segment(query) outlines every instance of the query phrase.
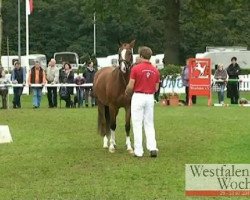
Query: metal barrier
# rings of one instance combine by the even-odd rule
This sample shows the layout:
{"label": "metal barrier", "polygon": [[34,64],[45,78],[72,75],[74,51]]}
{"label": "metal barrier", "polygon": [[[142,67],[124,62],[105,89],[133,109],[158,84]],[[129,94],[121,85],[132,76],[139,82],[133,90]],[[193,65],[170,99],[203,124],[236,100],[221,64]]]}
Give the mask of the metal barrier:
{"label": "metal barrier", "polygon": [[[92,87],[93,85],[93,83],[86,83],[81,85],[73,84],[66,84],[68,83],[60,84],[29,84],[31,85],[27,84],[26,85],[22,84],[17,84],[7,83],[5,84],[0,84],[0,87],[7,87],[9,90],[9,88],[20,87],[41,87],[45,88],[50,87],[58,87],[56,88],[65,87],[75,87],[73,88],[78,87],[78,88],[81,87]],[[9,98],[10,100],[9,96],[10,94],[8,91],[7,100],[7,105],[8,103],[7,107],[9,108]]]}

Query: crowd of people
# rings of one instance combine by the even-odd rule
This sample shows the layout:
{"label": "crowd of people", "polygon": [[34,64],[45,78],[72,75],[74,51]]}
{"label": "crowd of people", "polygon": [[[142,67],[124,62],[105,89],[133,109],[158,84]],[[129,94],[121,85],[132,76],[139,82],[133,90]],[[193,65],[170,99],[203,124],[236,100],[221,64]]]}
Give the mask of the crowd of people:
{"label": "crowd of people", "polygon": [[[38,109],[41,105],[42,95],[42,90],[45,84],[51,84],[47,89],[48,108],[54,108],[58,107],[58,93],[60,102],[62,100],[66,102],[65,107],[67,108],[80,107],[84,107],[83,103],[85,100],[85,107],[89,107],[89,99],[93,108],[96,103],[93,95],[92,86],[85,87],[81,86],[86,83],[93,83],[94,75],[96,71],[93,65],[93,61],[88,61],[87,66],[85,73],[74,78],[74,73],[70,64],[70,63],[65,62],[60,70],[56,67],[56,63],[55,59],[51,59],[46,70],[43,69],[40,64],[39,61],[35,61],[35,65],[31,69],[28,75],[27,84],[26,81],[26,69],[22,67],[18,61],[14,63],[14,68],[11,75],[11,82],[9,82],[5,75],[4,69],[0,67],[0,84],[12,83],[13,84],[19,84],[19,87],[13,87],[13,99],[12,101],[14,110],[21,108],[21,96],[23,91],[23,87],[28,84],[33,95],[32,100],[32,104],[34,109]],[[8,86],[0,86],[0,94],[2,97],[2,108],[7,109],[7,104]],[[67,86],[67,84],[76,84],[76,95],[72,98],[74,94],[74,87],[70,86]],[[52,87],[55,84],[63,84],[63,86],[60,86],[59,91],[57,86]],[[34,84],[39,84],[37,86]]]}
{"label": "crowd of people", "polygon": [[[237,58],[236,57],[232,57],[231,59],[231,63],[225,70],[223,64],[219,64],[215,66],[214,80],[213,87],[213,91],[217,92],[218,94],[218,103],[220,104],[224,104],[224,98],[225,88],[227,88],[227,97],[231,99],[231,104],[238,104],[239,102],[239,77],[241,69],[240,68],[237,62]],[[186,64],[183,69],[181,74],[183,86],[185,86],[185,92],[186,96],[185,100],[185,104],[188,105],[189,97],[189,77],[188,60]],[[196,96],[192,96],[192,104],[196,104]]]}
{"label": "crowd of people", "polygon": [[[50,84],[75,84],[80,86],[76,88],[76,94],[74,97],[73,94],[74,88],[64,86],[59,88],[59,94],[57,86],[53,87],[54,86],[47,87],[48,108],[54,108],[58,107],[58,93],[59,95],[59,99],[65,101],[65,105],[67,108],[74,107],[88,107],[89,103],[93,107],[97,104],[93,95],[92,87],[80,87],[85,83],[93,83],[94,76],[96,71],[91,60],[87,64],[86,70],[83,75],[79,75],[75,78],[70,64],[65,62],[60,70],[56,67],[56,63],[55,59],[51,59],[46,70],[43,69],[38,61],[36,61],[34,67],[32,67],[29,73],[28,82],[29,85],[34,84],[43,84],[41,85]],[[225,88],[227,89],[227,97],[231,99],[231,104],[238,104],[239,100],[239,80],[240,68],[237,62],[237,58],[233,57],[230,64],[225,70],[223,64],[219,64],[215,66],[214,80],[216,80],[213,84],[213,90],[218,93],[218,104],[224,104]],[[19,84],[26,85],[26,69],[22,67],[18,61],[14,63],[14,68],[11,75],[11,84]],[[181,74],[183,86],[185,87],[185,93],[186,95],[185,102],[188,106],[189,86],[189,76],[188,63],[185,64]],[[33,94],[33,108],[39,108],[41,104],[43,86],[39,87],[29,87]],[[21,96],[23,91],[23,87],[13,87],[13,108],[16,109],[21,108]],[[7,99],[8,89],[5,85],[0,88],[0,95],[2,98],[2,108],[7,109]],[[2,67],[0,70],[0,85],[9,82],[5,77],[5,73]],[[154,95],[155,99],[155,103],[159,101],[160,87]],[[192,96],[192,104],[196,104],[196,96]],[[138,64],[140,58],[137,59],[134,65]]]}

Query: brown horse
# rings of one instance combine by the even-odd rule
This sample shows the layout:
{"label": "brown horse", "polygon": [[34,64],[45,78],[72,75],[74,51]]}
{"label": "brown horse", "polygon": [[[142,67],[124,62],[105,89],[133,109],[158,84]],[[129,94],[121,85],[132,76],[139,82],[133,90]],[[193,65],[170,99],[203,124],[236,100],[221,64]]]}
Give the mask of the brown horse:
{"label": "brown horse", "polygon": [[[95,74],[93,86],[93,90],[95,95],[97,99],[98,107],[98,128],[99,132],[103,138],[103,147],[108,149],[108,142],[109,142],[109,152],[115,152],[115,148],[116,144],[115,140],[116,118],[118,114],[119,108],[124,107],[126,114],[126,122],[125,126],[126,136],[126,145],[127,149],[130,153],[134,152],[131,146],[130,135],[129,137],[130,131],[131,105],[131,98],[125,95],[125,90],[129,80],[130,71],[133,61],[133,49],[135,41],[134,39],[131,43],[126,43],[120,44],[119,51],[119,66],[115,67],[106,67],[101,69]],[[110,136],[110,141],[107,140]]]}

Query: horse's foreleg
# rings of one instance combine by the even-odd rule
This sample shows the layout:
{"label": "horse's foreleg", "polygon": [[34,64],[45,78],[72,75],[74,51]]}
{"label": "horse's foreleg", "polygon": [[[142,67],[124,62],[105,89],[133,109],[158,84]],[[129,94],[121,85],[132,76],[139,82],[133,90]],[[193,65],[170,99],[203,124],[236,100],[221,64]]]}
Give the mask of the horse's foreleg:
{"label": "horse's foreleg", "polygon": [[103,148],[107,149],[108,147],[108,137],[105,135],[103,138]]}
{"label": "horse's foreleg", "polygon": [[114,154],[116,145],[115,138],[116,122],[116,117],[118,113],[118,109],[111,106],[109,107],[110,119],[110,129],[111,133],[110,138],[110,143],[109,150],[112,154],[113,152]]}
{"label": "horse's foreleg", "polygon": [[126,144],[127,150],[129,153],[133,153],[133,149],[131,145],[130,134],[130,127],[131,111],[131,107],[128,107],[124,110],[126,111],[126,115],[125,117],[126,121],[125,125],[126,137]]}

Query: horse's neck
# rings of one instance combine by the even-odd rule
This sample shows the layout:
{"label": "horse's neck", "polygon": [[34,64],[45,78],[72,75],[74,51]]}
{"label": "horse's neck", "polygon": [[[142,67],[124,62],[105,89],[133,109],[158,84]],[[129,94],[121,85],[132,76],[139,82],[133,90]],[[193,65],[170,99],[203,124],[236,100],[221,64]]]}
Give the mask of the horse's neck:
{"label": "horse's neck", "polygon": [[114,71],[114,72],[116,75],[116,76],[120,81],[121,85],[125,86],[126,87],[129,81],[130,72],[127,71],[126,73],[120,72],[122,71],[118,68],[117,67]]}

